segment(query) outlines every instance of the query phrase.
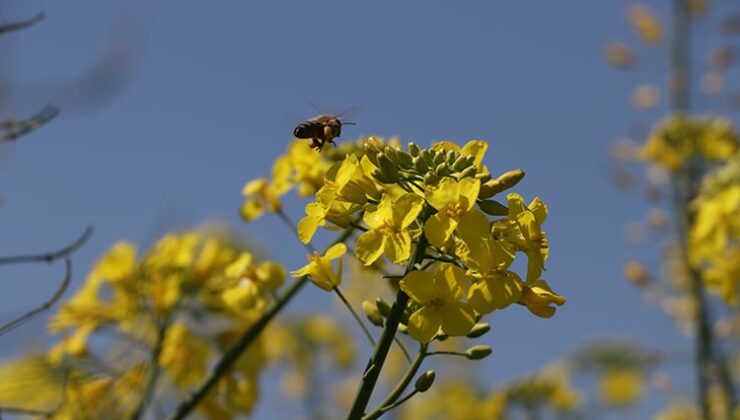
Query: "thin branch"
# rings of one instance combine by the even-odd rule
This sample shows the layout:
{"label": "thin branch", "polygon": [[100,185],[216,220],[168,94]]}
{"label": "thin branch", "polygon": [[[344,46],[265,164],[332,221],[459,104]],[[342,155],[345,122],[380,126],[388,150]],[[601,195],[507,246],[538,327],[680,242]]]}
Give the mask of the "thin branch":
{"label": "thin branch", "polygon": [[0,35],[24,29],[32,26],[40,22],[46,17],[44,13],[38,13],[38,14],[28,19],[7,24],[3,25],[0,25]]}
{"label": "thin branch", "polygon": [[169,325],[169,321],[161,322],[161,324],[157,330],[157,337],[155,345],[151,353],[151,358],[152,370],[151,372],[140,401],[130,418],[132,420],[139,420],[152,400],[156,391],[157,382],[161,373],[161,367],[159,363],[159,359],[161,354],[167,329]]}
{"label": "thin branch", "polygon": [[427,354],[427,350],[428,344],[421,344],[415,359],[408,369],[404,376],[398,384],[377,408],[363,418],[363,420],[374,420],[378,418],[393,407],[395,403],[411,382],[416,374]]}
{"label": "thin branch", "polygon": [[65,275],[59,287],[55,292],[50,299],[34,309],[19,317],[1,326],[0,327],[0,336],[3,335],[26,322],[36,315],[52,307],[62,296],[70,284],[72,273],[72,267],[70,258],[65,256],[65,266],[66,268]]}
{"label": "thin branch", "polygon": [[27,255],[6,257],[0,257],[0,265],[25,263],[42,262],[50,263],[60,258],[67,257],[81,247],[89,239],[93,232],[93,227],[89,224],[81,236],[72,243],[59,250],[44,254]]}
{"label": "thin branch", "polygon": [[47,105],[35,115],[25,120],[7,120],[0,123],[2,127],[7,133],[0,136],[0,144],[17,140],[18,138],[31,132],[39,128],[47,123],[59,114],[59,109],[51,105]]}

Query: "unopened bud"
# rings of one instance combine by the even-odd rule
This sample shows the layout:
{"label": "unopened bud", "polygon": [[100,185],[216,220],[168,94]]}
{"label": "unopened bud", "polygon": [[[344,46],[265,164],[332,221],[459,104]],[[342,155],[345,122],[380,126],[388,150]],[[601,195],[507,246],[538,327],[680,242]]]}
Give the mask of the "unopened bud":
{"label": "unopened bud", "polygon": [[381,298],[377,298],[376,301],[376,305],[379,312],[383,317],[387,318],[390,316],[391,312],[391,308],[390,304],[389,304]]}
{"label": "unopened bud", "polygon": [[475,176],[477,172],[477,168],[474,166],[470,166],[463,170],[460,174],[460,178],[470,177],[474,177]]}
{"label": "unopened bud", "polygon": [[417,392],[422,393],[428,390],[433,384],[435,380],[436,376],[434,370],[429,370],[424,373],[418,377],[415,383],[414,387]]}
{"label": "unopened bud", "polygon": [[457,158],[457,154],[454,150],[450,150],[446,153],[445,158],[445,160],[443,160],[449,164],[447,165],[452,165],[456,159]]}
{"label": "unopened bud", "polygon": [[374,169],[371,173],[373,177],[379,181],[380,182],[386,184],[390,184],[395,183],[388,178],[387,178],[385,174],[379,169]]}
{"label": "unopened bud", "polygon": [[421,156],[417,156],[412,159],[412,161],[413,165],[417,172],[422,173],[426,173],[428,170],[428,166],[424,160]]}
{"label": "unopened bud", "polygon": [[383,327],[383,318],[380,313],[377,306],[369,301],[365,300],[362,303],[362,307],[369,321],[376,326]]}
{"label": "unopened bud", "polygon": [[414,143],[413,142],[409,142],[407,146],[410,154],[412,157],[416,157],[419,155],[420,151],[419,147]]}
{"label": "unopened bud", "polygon": [[445,162],[438,164],[435,170],[435,172],[440,178],[449,174],[449,168],[446,162]]}
{"label": "unopened bud", "polygon": [[469,167],[466,157],[462,156],[460,156],[453,162],[451,166],[454,171],[459,172]]}
{"label": "unopened bud", "polygon": [[413,165],[413,163],[411,155],[399,149],[397,149],[397,158],[399,162],[399,165],[404,168],[411,168]]}
{"label": "unopened bud", "polygon": [[508,216],[508,208],[504,205],[494,200],[481,200],[478,204],[481,210],[487,214],[494,216]]}
{"label": "unopened bud", "polygon": [[480,360],[486,357],[492,353],[491,347],[486,345],[477,345],[470,348],[465,352],[466,356],[469,360]]}
{"label": "unopened bud", "polygon": [[474,325],[474,326],[466,336],[466,337],[471,338],[477,338],[487,333],[491,328],[489,324],[487,323],[478,323]]}
{"label": "unopened bud", "polygon": [[433,166],[436,166],[442,163],[445,159],[445,155],[444,151],[435,151],[433,155],[432,162]]}
{"label": "unopened bud", "polygon": [[396,166],[386,154],[381,152],[377,155],[378,163],[380,169],[385,177],[393,183],[398,181],[400,176]]}
{"label": "unopened bud", "polygon": [[428,172],[424,177],[424,181],[426,185],[435,185],[439,182],[439,178],[432,172]]}

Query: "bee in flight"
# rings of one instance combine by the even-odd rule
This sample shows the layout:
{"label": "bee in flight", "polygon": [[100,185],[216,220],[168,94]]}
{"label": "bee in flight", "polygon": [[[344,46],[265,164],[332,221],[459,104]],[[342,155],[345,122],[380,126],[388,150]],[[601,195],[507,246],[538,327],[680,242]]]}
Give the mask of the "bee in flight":
{"label": "bee in flight", "polygon": [[342,125],[356,125],[353,123],[345,122],[338,116],[324,114],[302,123],[295,128],[293,133],[296,138],[303,139],[311,139],[310,147],[320,152],[326,143],[330,143],[336,146],[334,139],[340,137]]}

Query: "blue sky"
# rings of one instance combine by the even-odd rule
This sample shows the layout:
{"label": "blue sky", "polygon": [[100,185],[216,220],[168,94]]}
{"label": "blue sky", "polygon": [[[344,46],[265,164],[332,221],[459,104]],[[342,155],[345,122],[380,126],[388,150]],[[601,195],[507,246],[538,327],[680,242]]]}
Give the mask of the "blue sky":
{"label": "blue sky", "polygon": [[[57,1],[1,1],[0,19],[11,21],[45,11],[48,19],[30,30],[0,38],[0,80],[15,87],[0,104],[1,117],[31,114],[50,100],[62,107],[62,115],[49,126],[0,151],[0,233],[0,255],[39,251],[64,245],[91,223],[97,228],[91,241],[74,256],[76,285],[98,255],[119,238],[146,245],[167,230],[192,226],[215,218],[262,244],[265,254],[294,268],[304,263],[304,250],[276,218],[245,226],[237,217],[243,182],[268,173],[273,159],[284,150],[296,123],[315,114],[306,100],[328,105],[332,111],[358,106],[354,127],[345,127],[346,139],[365,134],[394,135],[426,146],[435,140],[485,139],[491,143],[486,162],[493,173],[523,167],[528,174],[517,189],[528,198],[538,194],[551,208],[546,227],[552,248],[546,279],[569,300],[552,320],[539,320],[518,307],[494,315],[488,340],[495,350],[485,366],[486,377],[506,379],[537,367],[595,337],[630,337],[663,349],[689,349],[691,343],[680,335],[669,320],[643,302],[640,293],[621,279],[621,263],[633,257],[653,258],[658,251],[628,245],[623,232],[626,223],[642,218],[648,208],[641,199],[615,190],[609,182],[609,141],[627,135],[634,121],[655,121],[666,109],[640,115],[629,107],[629,90],[639,82],[665,83],[666,49],[656,51],[642,64],[642,70],[626,73],[612,70],[600,59],[601,47],[611,39],[635,40],[622,18],[625,1],[499,2],[380,1],[357,3],[336,1],[288,2],[190,1],[127,2],[73,0]],[[133,11],[143,19],[123,37],[140,52],[125,90],[92,112],[58,82],[88,71],[105,48],[114,16]],[[0,314],[5,317],[31,307],[62,272],[61,265],[53,267],[2,268],[7,275]],[[12,354],[41,339],[44,324],[39,321],[3,340],[2,354]],[[325,305],[332,296],[306,292],[306,299]],[[288,210],[297,219],[302,208]]]}

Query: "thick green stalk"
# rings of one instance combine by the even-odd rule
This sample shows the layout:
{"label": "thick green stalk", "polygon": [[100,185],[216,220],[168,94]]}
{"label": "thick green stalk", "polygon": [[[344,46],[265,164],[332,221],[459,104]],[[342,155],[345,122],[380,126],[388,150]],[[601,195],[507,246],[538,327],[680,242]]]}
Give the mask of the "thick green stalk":
{"label": "thick green stalk", "polygon": [[[361,384],[352,407],[347,418],[349,420],[358,420],[362,418],[378,379],[387,355],[394,338],[404,310],[406,308],[409,298],[407,294],[400,289],[397,294],[395,303],[392,307],[390,316],[387,318],[384,330],[374,349],[373,354],[367,365],[361,380]],[[428,244],[426,237],[421,235],[414,252],[409,261],[405,271],[405,275],[414,270],[415,265],[422,261]]]}
{"label": "thick green stalk", "polygon": [[378,418],[383,414],[388,411],[391,406],[395,403],[411,382],[418,371],[427,354],[426,352],[427,344],[422,344],[413,363],[409,367],[406,373],[402,379],[386,398],[378,407],[378,408],[363,418],[362,420],[374,420]]}

